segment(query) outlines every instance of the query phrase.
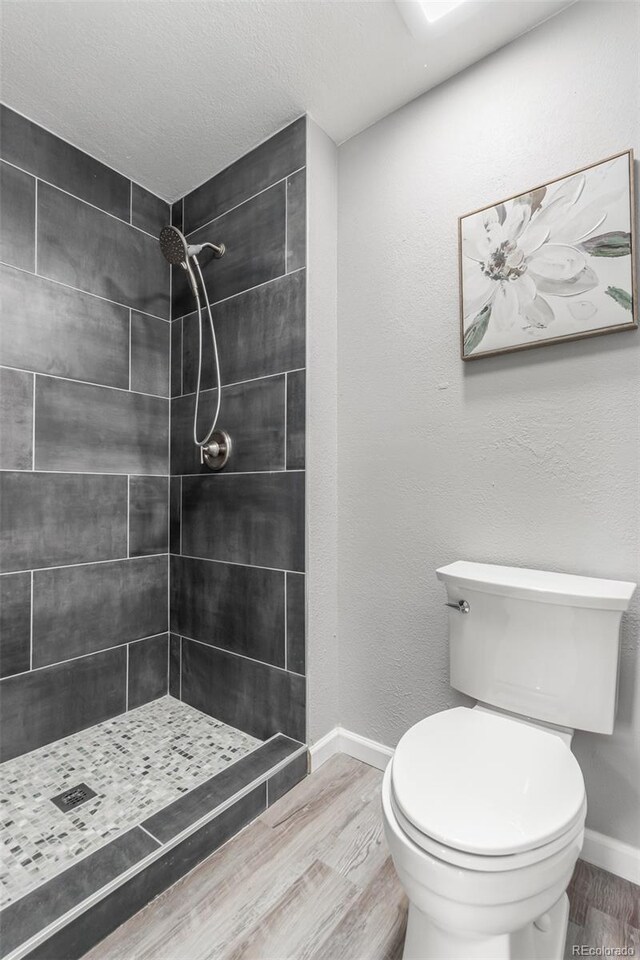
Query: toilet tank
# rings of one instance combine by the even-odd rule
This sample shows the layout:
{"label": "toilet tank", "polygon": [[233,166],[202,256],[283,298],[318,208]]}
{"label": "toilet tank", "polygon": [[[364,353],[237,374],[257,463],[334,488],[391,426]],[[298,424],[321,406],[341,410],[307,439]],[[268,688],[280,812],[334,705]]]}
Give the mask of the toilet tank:
{"label": "toilet tank", "polygon": [[[566,727],[609,734],[613,731],[616,709],[620,622],[636,587],[634,583],[461,561],[437,569],[437,577],[445,583],[449,606],[450,685],[476,699],[523,716]],[[468,613],[459,609],[466,601]]]}

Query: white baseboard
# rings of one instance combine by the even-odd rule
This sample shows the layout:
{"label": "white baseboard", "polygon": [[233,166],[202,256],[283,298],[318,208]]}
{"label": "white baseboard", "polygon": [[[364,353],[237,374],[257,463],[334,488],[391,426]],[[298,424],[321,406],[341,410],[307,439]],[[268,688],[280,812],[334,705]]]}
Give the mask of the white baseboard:
{"label": "white baseboard", "polygon": [[393,754],[393,749],[377,742],[347,730],[341,727],[336,727],[310,748],[311,762],[311,772],[315,771],[332,756],[338,753],[344,753],[383,771]]}
{"label": "white baseboard", "polygon": [[634,883],[640,885],[640,849],[616,839],[587,828],[585,832],[584,844],[581,854],[581,859]]}
{"label": "white baseboard", "polygon": [[[393,754],[393,749],[340,727],[336,727],[310,748],[311,772],[315,771],[332,756],[338,753],[344,753],[383,771]],[[583,849],[581,853],[581,858],[594,865],[636,884],[640,885],[640,849],[590,829],[586,829]]]}

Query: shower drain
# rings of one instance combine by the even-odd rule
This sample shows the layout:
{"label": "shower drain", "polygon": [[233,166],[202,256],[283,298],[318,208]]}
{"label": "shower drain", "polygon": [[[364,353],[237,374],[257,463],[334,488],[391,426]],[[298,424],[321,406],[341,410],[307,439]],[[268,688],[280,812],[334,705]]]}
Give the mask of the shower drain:
{"label": "shower drain", "polygon": [[97,795],[95,791],[91,790],[86,784],[81,783],[50,799],[62,812],[69,812]]}

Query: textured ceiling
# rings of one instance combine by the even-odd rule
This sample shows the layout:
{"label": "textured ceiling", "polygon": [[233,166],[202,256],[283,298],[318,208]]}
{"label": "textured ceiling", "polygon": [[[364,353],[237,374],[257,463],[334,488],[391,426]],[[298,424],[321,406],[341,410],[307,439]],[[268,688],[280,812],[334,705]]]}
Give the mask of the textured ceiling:
{"label": "textured ceiling", "polygon": [[561,9],[571,0],[474,0],[468,6],[469,15],[452,30],[439,25],[425,41],[413,39],[394,4],[385,0],[304,0],[300,3],[263,0],[6,0],[3,4],[2,99],[9,105],[170,201],[181,196],[306,110],[339,143]]}

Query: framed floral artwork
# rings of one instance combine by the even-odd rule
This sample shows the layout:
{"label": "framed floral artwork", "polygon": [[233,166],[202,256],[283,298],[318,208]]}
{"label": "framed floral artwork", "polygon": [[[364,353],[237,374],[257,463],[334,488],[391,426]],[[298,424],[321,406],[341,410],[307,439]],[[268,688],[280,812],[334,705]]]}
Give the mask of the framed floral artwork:
{"label": "framed floral artwork", "polygon": [[638,328],[634,218],[633,151],[628,151],[459,218],[461,356],[464,361],[569,340]]}

